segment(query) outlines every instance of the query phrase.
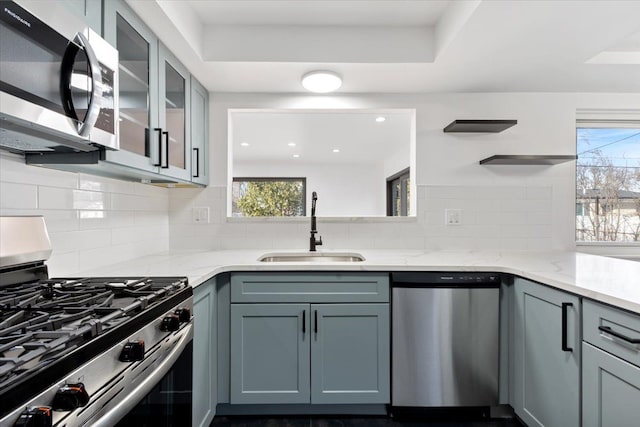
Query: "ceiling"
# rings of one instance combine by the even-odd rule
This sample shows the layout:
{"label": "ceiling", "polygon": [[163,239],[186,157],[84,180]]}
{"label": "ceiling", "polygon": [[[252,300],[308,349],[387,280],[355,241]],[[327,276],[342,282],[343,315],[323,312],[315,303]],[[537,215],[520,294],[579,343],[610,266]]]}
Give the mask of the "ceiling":
{"label": "ceiling", "polygon": [[640,1],[593,0],[589,1],[559,0],[527,0],[355,1],[311,0],[281,1],[127,0],[134,9],[209,90],[215,92],[240,92],[303,93],[299,78],[313,69],[329,69],[341,74],[344,81],[340,93],[434,92],[640,92]]}
{"label": "ceiling", "polygon": [[[413,110],[390,110],[308,111],[304,110],[294,111],[241,111],[235,110],[230,113],[231,142],[234,162],[278,162],[323,163],[327,164],[340,163],[382,165],[386,159],[402,155],[409,162],[413,114]],[[385,117],[383,122],[376,122],[377,117]],[[333,152],[334,148],[340,150],[338,153]]]}

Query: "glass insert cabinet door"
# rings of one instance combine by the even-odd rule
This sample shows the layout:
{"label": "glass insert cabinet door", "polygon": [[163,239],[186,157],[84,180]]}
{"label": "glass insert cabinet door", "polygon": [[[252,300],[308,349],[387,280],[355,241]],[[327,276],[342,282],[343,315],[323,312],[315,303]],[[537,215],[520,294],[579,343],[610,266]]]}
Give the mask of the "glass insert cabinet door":
{"label": "glass insert cabinet door", "polygon": [[105,153],[107,161],[129,166],[151,172],[157,173],[159,169],[158,135],[161,130],[155,131],[159,128],[158,97],[159,88],[158,63],[158,39],[153,33],[122,0],[104,1],[104,38],[119,50],[119,59],[120,89],[119,93],[120,111],[120,150]]}
{"label": "glass insert cabinet door", "polygon": [[120,56],[119,61],[120,79],[121,83],[120,90],[120,115],[121,119],[120,126],[120,148],[150,158],[150,148],[147,140],[150,125],[149,92],[150,83],[149,74],[150,49],[149,42],[128,23],[121,15],[117,13],[117,47]]}
{"label": "glass insert cabinet door", "polygon": [[186,106],[190,105],[190,74],[164,46],[160,45],[159,53],[160,63],[160,124],[162,131],[162,144],[160,144],[160,173],[185,180],[191,180],[190,165],[191,156],[186,155],[190,138],[190,128],[186,125],[190,123],[189,110]]}

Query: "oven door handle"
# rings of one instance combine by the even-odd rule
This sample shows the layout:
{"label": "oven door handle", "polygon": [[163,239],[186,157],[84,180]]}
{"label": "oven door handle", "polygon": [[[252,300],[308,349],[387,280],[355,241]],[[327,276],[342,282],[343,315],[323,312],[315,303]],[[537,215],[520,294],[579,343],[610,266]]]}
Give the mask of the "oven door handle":
{"label": "oven door handle", "polygon": [[193,340],[193,325],[189,324],[183,329],[183,333],[177,344],[153,372],[148,375],[143,382],[126,396],[118,404],[97,420],[93,422],[92,426],[97,427],[112,427],[136,406],[157,384],[169,371],[178,359],[186,347]]}

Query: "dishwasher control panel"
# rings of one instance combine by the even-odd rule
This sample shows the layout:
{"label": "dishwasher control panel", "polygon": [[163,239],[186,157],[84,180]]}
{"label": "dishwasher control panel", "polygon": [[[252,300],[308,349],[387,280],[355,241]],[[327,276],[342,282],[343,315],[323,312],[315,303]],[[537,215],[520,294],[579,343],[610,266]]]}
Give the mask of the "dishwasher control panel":
{"label": "dishwasher control panel", "polygon": [[501,282],[501,274],[492,272],[395,272],[391,273],[392,287],[405,287],[460,286],[475,286],[479,285],[492,286],[498,286]]}

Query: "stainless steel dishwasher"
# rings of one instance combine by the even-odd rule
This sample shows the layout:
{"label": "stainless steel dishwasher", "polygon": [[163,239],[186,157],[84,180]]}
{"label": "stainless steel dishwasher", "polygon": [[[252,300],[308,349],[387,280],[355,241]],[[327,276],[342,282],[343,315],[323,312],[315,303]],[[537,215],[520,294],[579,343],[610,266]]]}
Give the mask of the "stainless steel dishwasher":
{"label": "stainless steel dishwasher", "polygon": [[484,410],[498,404],[499,326],[499,294],[500,276],[495,273],[483,273],[460,272],[453,273],[431,272],[399,272],[392,275],[392,413],[397,414],[407,411],[418,411],[424,408],[480,407]]}

